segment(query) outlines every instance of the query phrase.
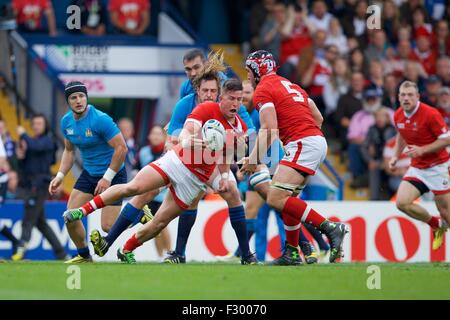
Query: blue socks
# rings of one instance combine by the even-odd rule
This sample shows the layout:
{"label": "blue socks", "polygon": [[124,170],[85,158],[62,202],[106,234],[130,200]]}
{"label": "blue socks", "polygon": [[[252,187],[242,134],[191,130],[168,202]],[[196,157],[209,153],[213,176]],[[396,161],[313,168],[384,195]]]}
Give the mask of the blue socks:
{"label": "blue socks", "polygon": [[309,242],[309,241],[304,234],[304,233],[300,228],[299,238],[299,242]]}
{"label": "blue socks", "polygon": [[108,247],[111,246],[114,242],[121,234],[124,231],[135,221],[139,221],[143,213],[141,209],[136,208],[129,203],[128,202],[121,212],[105,239],[108,244]]}
{"label": "blue socks", "polygon": [[313,237],[318,244],[321,251],[322,250],[328,251],[330,248],[329,244],[323,239],[322,233],[315,228],[311,225],[307,223],[305,223],[304,226]]}
{"label": "blue socks", "polygon": [[192,210],[185,210],[179,217],[177,238],[175,251],[178,255],[185,256],[185,252],[188,239],[192,228],[195,222],[197,214],[197,209]]}
{"label": "blue socks", "polygon": [[[247,238],[249,242],[251,238],[252,237],[256,230],[256,227],[257,219],[246,219],[247,233]],[[242,255],[241,254],[240,248],[237,248],[234,255],[238,257]]]}
{"label": "blue socks", "polygon": [[90,256],[89,248],[87,247],[83,247],[85,248],[77,248],[77,251],[80,256],[84,258],[89,258]]}
{"label": "blue socks", "polygon": [[236,234],[239,243],[239,247],[242,253],[242,257],[246,257],[250,255],[250,251],[249,246],[247,235],[247,227],[246,223],[244,207],[242,205],[233,208],[229,208],[229,215],[232,226]]}

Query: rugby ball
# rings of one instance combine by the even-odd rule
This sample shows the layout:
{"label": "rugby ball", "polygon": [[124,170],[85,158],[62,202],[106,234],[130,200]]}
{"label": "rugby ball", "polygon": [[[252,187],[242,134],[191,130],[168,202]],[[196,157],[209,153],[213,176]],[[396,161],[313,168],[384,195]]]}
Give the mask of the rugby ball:
{"label": "rugby ball", "polygon": [[224,146],[226,133],[224,126],[219,121],[214,119],[210,119],[203,124],[202,131],[203,140],[205,141],[207,146],[210,150],[215,151],[221,150]]}

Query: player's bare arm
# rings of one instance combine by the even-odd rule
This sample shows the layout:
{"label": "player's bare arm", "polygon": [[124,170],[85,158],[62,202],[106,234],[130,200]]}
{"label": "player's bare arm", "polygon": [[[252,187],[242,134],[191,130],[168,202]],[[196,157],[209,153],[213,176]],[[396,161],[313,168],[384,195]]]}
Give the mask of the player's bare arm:
{"label": "player's bare arm", "polygon": [[74,147],[72,143],[68,140],[64,138],[64,149],[61,160],[60,167],[56,176],[49,184],[49,192],[52,196],[61,184],[65,175],[69,172],[73,165],[75,157],[74,152]]}
{"label": "player's bare arm", "polygon": [[243,165],[241,171],[245,173],[253,173],[256,169],[258,161],[262,159],[271,145],[278,137],[277,130],[278,126],[276,113],[275,108],[271,107],[267,107],[260,111],[260,119],[261,125],[256,141],[255,146],[252,151],[248,158],[244,158],[241,162]]}
{"label": "player's bare arm", "polygon": [[396,164],[399,158],[406,146],[407,145],[405,141],[401,136],[399,133],[397,133],[395,146],[394,147],[394,156],[390,159],[389,164],[389,168],[391,171],[395,171]]}
{"label": "player's bare arm", "polygon": [[321,128],[323,121],[323,117],[320,112],[315,103],[312,99],[308,98],[308,101],[309,107],[312,113],[312,115],[318,127]]}
{"label": "player's bare arm", "polygon": [[226,164],[218,164],[218,166],[217,166],[221,176],[221,180],[219,182],[219,187],[218,191],[221,192],[227,192],[229,189],[229,178],[230,164],[228,163],[224,163]]}
{"label": "player's bare arm", "polygon": [[183,148],[205,148],[206,146],[205,142],[199,136],[200,130],[201,132],[201,128],[200,124],[194,121],[186,121],[182,130],[178,138],[178,142],[180,143]]}
{"label": "player's bare arm", "polygon": [[121,133],[119,133],[107,142],[109,145],[114,148],[114,152],[109,167],[106,172],[102,179],[98,181],[94,194],[96,195],[101,193],[109,187],[115,175],[120,169],[121,166],[125,159],[128,149],[126,145],[125,141]]}
{"label": "player's bare arm", "polygon": [[407,149],[406,154],[412,158],[419,157],[423,155],[436,152],[450,145],[450,137],[445,137],[447,138],[440,138],[436,139],[433,143],[427,145],[421,146],[412,145],[408,146],[408,151]]}

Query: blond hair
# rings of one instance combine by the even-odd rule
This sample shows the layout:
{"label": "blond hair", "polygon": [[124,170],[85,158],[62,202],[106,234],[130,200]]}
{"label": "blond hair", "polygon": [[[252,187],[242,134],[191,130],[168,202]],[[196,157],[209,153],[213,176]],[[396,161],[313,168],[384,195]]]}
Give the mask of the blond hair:
{"label": "blond hair", "polygon": [[224,56],[223,51],[219,51],[215,52],[213,51],[209,53],[202,71],[192,80],[193,88],[198,89],[202,81],[215,80],[220,88],[220,81],[219,72],[224,72],[228,69],[224,64]]}
{"label": "blond hair", "polygon": [[399,91],[403,89],[411,87],[415,88],[416,92],[419,92],[418,87],[416,83],[408,80],[407,80],[403,82],[402,82],[399,88]]}

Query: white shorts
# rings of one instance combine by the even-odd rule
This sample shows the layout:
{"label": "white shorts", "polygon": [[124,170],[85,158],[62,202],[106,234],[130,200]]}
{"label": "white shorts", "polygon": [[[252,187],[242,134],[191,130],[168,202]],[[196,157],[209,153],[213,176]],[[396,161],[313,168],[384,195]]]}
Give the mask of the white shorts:
{"label": "white shorts", "polygon": [[158,171],[167,183],[170,184],[169,188],[176,203],[183,209],[187,209],[198,197],[202,193],[206,191],[206,185],[185,166],[178,157],[173,150],[169,150],[164,156],[148,165]]}
{"label": "white shorts", "polygon": [[306,173],[313,176],[319,168],[321,164],[325,159],[327,152],[327,144],[326,139],[322,136],[309,136],[298,140],[289,142],[288,144],[284,146],[285,155],[279,163],[281,165],[285,165]]}
{"label": "white shorts", "polygon": [[439,195],[444,194],[450,192],[450,184],[449,171],[450,161],[425,169],[421,169],[413,167],[409,167],[402,180],[409,181],[415,181],[423,183],[434,195]]}

